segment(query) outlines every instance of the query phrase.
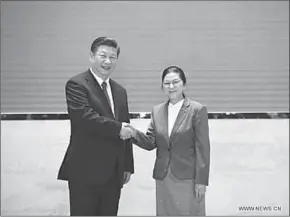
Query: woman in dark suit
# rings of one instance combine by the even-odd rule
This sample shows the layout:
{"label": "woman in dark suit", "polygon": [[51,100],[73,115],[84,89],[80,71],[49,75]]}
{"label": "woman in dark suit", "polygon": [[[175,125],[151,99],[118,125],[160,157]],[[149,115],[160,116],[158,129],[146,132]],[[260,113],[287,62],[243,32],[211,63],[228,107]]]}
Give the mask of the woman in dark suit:
{"label": "woman in dark suit", "polygon": [[170,66],[163,71],[162,78],[162,89],[168,97],[168,101],[154,107],[152,113],[151,122],[147,130],[146,135],[130,126],[133,142],[140,147],[147,150],[157,149],[157,155],[152,178],[156,179],[156,201],[157,215],[188,215],[192,216],[199,215],[205,215],[205,198],[206,186],[208,186],[210,161],[210,148],[209,131],[207,110],[205,106],[186,97],[184,93],[186,82],[186,77],[182,69],[176,66]]}

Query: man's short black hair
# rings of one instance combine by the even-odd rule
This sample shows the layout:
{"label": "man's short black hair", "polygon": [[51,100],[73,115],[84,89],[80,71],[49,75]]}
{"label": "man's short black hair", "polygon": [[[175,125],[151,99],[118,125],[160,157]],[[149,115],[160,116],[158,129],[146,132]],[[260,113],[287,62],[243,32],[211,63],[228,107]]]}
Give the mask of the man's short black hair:
{"label": "man's short black hair", "polygon": [[120,49],[120,48],[116,40],[112,38],[104,36],[103,37],[99,37],[94,40],[91,46],[91,52],[94,53],[98,50],[99,47],[103,45],[116,48],[117,50],[117,54],[119,57]]}

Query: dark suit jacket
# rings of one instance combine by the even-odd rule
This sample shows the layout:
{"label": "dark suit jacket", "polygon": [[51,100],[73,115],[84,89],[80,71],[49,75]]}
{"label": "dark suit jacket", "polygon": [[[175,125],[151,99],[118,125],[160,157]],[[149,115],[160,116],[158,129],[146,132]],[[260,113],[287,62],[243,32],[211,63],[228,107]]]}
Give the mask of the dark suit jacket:
{"label": "dark suit jacket", "polygon": [[158,180],[165,179],[169,165],[173,174],[180,180],[195,179],[195,183],[200,184],[208,185],[210,160],[210,148],[209,131],[207,111],[206,107],[197,102],[185,98],[184,102],[180,110],[172,130],[170,137],[168,135],[168,102],[158,105],[153,108],[151,122],[146,133],[146,135],[139,131],[137,131],[137,137],[133,142],[137,144],[139,147],[150,150],[157,148],[157,155],[153,173],[153,177]]}
{"label": "dark suit jacket", "polygon": [[121,127],[121,122],[129,122],[129,117],[126,90],[110,78],[110,83],[114,102],[115,118],[112,112],[101,88],[98,83],[89,70],[85,72],[77,75],[69,80],[66,84],[66,95],[67,107],[70,120],[71,129],[70,142],[58,174],[58,179],[74,181],[91,184],[102,184],[108,180],[116,166],[121,188],[123,184],[124,171],[134,172],[132,144],[129,140],[124,141],[120,139],[119,134]]}

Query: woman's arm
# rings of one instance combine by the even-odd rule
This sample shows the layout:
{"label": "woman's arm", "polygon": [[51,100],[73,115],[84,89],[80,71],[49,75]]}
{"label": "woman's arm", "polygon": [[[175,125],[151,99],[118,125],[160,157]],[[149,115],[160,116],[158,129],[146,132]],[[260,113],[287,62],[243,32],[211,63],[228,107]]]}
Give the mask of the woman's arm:
{"label": "woman's arm", "polygon": [[209,133],[208,116],[206,107],[203,106],[198,112],[195,119],[194,123],[195,137],[196,159],[196,175],[195,179],[197,184],[209,185],[208,184],[209,177],[210,157],[210,146]]}
{"label": "woman's arm", "polygon": [[136,129],[130,125],[129,127],[132,129],[132,142],[141,148],[145,149],[146,150],[152,150],[156,148],[155,130],[153,118],[151,121],[148,127],[146,134]]}

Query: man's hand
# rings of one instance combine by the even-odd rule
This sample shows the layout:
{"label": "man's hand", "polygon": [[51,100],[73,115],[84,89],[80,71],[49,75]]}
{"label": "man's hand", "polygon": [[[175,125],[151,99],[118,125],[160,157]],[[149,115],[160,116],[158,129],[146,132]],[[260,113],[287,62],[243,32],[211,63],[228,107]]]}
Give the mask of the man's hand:
{"label": "man's hand", "polygon": [[136,133],[137,130],[130,124],[126,124],[125,127],[129,129],[130,129],[131,133],[131,137],[136,137],[137,131]]}
{"label": "man's hand", "polygon": [[131,125],[127,123],[123,122],[122,124],[122,128],[120,132],[120,138],[124,140],[128,139],[132,137],[136,137],[136,129]]}
{"label": "man's hand", "polygon": [[206,189],[206,185],[200,184],[195,184],[195,197],[197,198],[201,198],[205,195]]}
{"label": "man's hand", "polygon": [[122,127],[120,131],[120,137],[123,141],[124,140],[131,138],[131,129],[128,127],[125,126],[130,124],[123,122],[122,125]]}
{"label": "man's hand", "polygon": [[124,180],[123,184],[127,184],[129,181],[131,176],[131,172],[124,172]]}

